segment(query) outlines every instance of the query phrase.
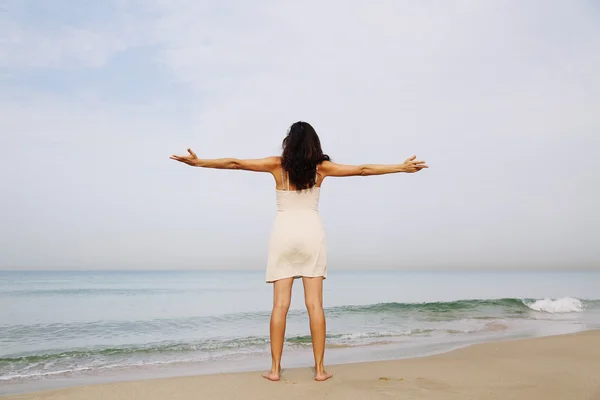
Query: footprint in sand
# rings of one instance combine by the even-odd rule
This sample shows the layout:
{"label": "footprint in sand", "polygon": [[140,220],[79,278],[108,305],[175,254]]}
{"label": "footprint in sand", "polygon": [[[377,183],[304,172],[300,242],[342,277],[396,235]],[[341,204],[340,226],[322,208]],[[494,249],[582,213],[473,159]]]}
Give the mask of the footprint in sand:
{"label": "footprint in sand", "polygon": [[403,378],[393,378],[385,377],[381,377],[377,379],[379,380],[377,381],[382,381],[386,382],[391,381],[401,381],[405,379]]}
{"label": "footprint in sand", "polygon": [[387,396],[396,396],[399,390],[405,390],[401,387],[405,386],[399,383],[404,380],[404,378],[382,377],[377,378],[378,384],[376,389],[378,392]]}

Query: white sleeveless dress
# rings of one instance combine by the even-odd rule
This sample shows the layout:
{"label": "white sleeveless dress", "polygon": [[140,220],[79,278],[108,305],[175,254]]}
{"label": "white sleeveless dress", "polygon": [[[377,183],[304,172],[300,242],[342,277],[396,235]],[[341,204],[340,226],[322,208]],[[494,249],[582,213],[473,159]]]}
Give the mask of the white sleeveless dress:
{"label": "white sleeveless dress", "polygon": [[270,238],[266,274],[266,282],[271,283],[281,279],[305,277],[327,277],[327,245],[321,218],[318,210],[320,191],[320,187],[315,187],[299,191],[289,189],[289,178],[287,182],[287,190],[282,171],[282,185],[285,190],[276,190],[277,212]]}

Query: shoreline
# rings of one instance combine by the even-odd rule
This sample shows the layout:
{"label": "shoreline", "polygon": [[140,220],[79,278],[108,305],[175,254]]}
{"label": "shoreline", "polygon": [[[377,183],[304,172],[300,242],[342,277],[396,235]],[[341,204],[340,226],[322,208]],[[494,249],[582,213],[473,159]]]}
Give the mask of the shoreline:
{"label": "shoreline", "polygon": [[262,371],[224,373],[167,377],[94,384],[18,394],[8,394],[0,397],[7,400],[53,399],[72,400],[87,398],[102,399],[157,399],[175,398],[183,400],[199,398],[208,399],[254,399],[284,396],[288,399],[320,398],[337,399],[366,398],[370,399],[389,398],[409,393],[413,396],[408,398],[458,399],[473,397],[478,399],[515,398],[531,399],[600,398],[600,330],[522,339],[510,339],[473,344],[438,354],[409,358],[330,365],[328,369],[335,374],[331,380],[321,383],[313,382],[311,367],[283,369],[281,382],[270,382],[261,377]]}
{"label": "shoreline", "polygon": [[[245,357],[241,365],[239,359],[204,363],[186,362],[134,367],[128,366],[87,371],[82,369],[79,373],[65,375],[59,374],[46,378],[28,379],[16,382],[0,381],[0,399],[10,395],[20,395],[24,394],[117,383],[198,376],[260,372],[270,363],[270,354],[256,354]],[[473,345],[579,333],[594,330],[595,329],[562,329],[553,333],[538,333],[533,335],[522,332],[499,336],[490,336],[467,340],[459,338],[455,340],[432,343],[419,342],[419,338],[415,338],[409,343],[383,342],[351,347],[331,345],[326,345],[328,365],[333,366],[414,359],[439,355],[467,348]],[[284,352],[284,365],[288,370],[308,368],[312,365],[312,350],[308,348],[300,349],[286,348]]]}

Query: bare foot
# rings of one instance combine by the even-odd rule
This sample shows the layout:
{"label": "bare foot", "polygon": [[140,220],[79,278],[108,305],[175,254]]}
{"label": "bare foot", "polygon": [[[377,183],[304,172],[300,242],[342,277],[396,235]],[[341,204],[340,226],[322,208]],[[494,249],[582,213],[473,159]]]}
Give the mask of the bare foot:
{"label": "bare foot", "polygon": [[317,381],[324,381],[332,377],[333,375],[333,373],[329,373],[325,371],[317,373],[316,372],[315,379]]}
{"label": "bare foot", "polygon": [[266,373],[261,376],[271,381],[279,381],[280,379],[280,374],[271,370],[267,373]]}

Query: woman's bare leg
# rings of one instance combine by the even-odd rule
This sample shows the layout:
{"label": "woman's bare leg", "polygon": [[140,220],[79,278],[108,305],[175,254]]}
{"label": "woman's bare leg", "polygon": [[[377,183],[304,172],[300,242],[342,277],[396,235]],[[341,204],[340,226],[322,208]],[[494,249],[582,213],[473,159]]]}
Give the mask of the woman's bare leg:
{"label": "woman's bare leg", "polygon": [[323,381],[328,379],[334,375],[326,372],[324,366],[324,356],[326,333],[326,324],[323,306],[323,277],[302,277],[303,281],[305,301],[309,316],[312,341],[315,363],[315,380]]}
{"label": "woman's bare leg", "polygon": [[287,278],[274,282],[273,286],[274,290],[273,307],[270,322],[270,337],[272,360],[272,366],[270,371],[262,376],[275,382],[280,379],[281,363],[285,334],[287,314],[290,306],[293,282],[294,278]]}

